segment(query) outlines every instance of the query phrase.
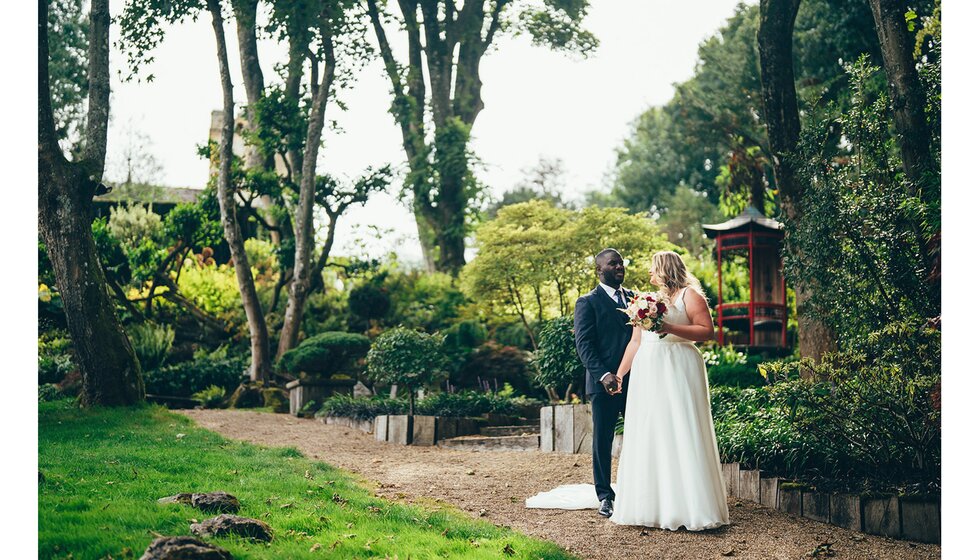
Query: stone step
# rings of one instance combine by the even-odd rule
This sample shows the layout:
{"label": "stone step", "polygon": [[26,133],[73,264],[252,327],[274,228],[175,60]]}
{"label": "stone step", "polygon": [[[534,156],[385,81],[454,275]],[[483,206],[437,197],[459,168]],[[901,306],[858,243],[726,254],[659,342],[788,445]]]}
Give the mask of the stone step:
{"label": "stone step", "polygon": [[501,436],[535,435],[540,433],[540,425],[514,425],[512,426],[500,426],[484,427],[480,428],[480,435],[492,437]]}
{"label": "stone step", "polygon": [[514,451],[537,451],[539,447],[539,438],[538,434],[528,435],[482,436],[463,436],[438,441],[438,446],[450,449],[482,451],[493,451],[497,450]]}

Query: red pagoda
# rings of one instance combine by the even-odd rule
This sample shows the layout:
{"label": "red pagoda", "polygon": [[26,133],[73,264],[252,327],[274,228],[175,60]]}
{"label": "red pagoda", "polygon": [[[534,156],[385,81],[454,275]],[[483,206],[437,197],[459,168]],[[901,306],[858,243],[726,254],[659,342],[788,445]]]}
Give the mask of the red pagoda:
{"label": "red pagoda", "polygon": [[[764,216],[755,206],[750,205],[739,216],[719,224],[706,224],[702,226],[708,237],[716,240],[716,249],[718,273],[718,303],[715,310],[717,319],[719,344],[731,343],[738,346],[759,347],[787,347],[787,320],[786,283],[782,271],[780,252],[784,235],[782,223]],[[733,263],[727,270],[748,266],[748,293],[725,293],[723,273],[724,262]]]}

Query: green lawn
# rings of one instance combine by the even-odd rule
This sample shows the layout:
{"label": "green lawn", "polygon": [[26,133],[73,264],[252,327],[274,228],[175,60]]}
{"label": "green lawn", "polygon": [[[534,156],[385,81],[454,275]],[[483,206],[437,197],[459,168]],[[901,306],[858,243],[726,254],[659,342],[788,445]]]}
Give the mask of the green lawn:
{"label": "green lawn", "polygon": [[188,535],[190,523],[210,516],[186,505],[156,503],[158,498],[182,492],[226,491],[237,496],[243,506],[239,514],[260,519],[270,524],[276,536],[270,544],[255,543],[235,538],[214,539],[216,544],[231,551],[235,558],[418,558],[573,558],[556,545],[466,517],[460,511],[436,505],[426,508],[380,500],[350,474],[323,463],[309,460],[293,448],[266,448],[227,440],[159,407],[80,410],[68,401],[39,404],[39,468],[43,477],[38,489],[40,558],[138,558],[156,535]]}

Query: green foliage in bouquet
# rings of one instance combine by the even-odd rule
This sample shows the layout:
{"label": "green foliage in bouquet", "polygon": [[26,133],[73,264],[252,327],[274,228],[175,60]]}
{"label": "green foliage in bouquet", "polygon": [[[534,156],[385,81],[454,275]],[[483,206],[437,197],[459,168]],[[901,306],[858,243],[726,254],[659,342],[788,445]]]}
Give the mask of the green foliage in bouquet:
{"label": "green foliage in bouquet", "polygon": [[365,357],[371,345],[370,339],[364,335],[336,331],[322,333],[306,339],[295,348],[284,353],[278,363],[279,369],[298,376],[302,373],[314,374],[328,377],[336,373],[348,372],[355,362]]}

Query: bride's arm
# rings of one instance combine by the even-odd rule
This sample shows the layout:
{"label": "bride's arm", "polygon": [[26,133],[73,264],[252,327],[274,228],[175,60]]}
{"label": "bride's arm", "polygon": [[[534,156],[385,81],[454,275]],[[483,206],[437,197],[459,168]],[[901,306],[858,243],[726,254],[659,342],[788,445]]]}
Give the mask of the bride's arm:
{"label": "bride's arm", "polygon": [[688,316],[693,324],[683,325],[668,323],[664,323],[662,329],[658,332],[662,334],[671,334],[697,342],[711,340],[714,336],[714,326],[705,298],[694,290],[688,289],[683,296]]}
{"label": "bride's arm", "polygon": [[621,384],[624,378],[629,372],[635,355],[640,344],[642,328],[634,326],[631,338],[625,350],[623,358],[616,374]]}

